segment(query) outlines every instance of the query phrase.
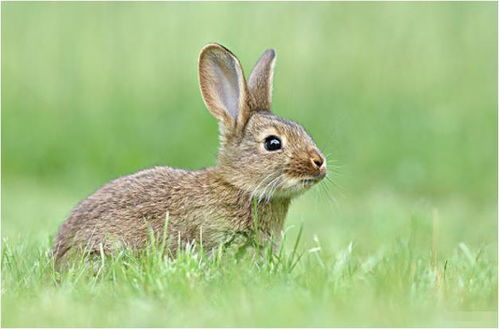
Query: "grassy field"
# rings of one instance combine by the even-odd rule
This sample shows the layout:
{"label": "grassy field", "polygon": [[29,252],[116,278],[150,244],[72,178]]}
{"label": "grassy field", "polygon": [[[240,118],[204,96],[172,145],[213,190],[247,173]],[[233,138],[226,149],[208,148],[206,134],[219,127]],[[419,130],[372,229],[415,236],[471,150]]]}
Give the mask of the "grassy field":
{"label": "grassy field", "polygon": [[[1,326],[124,326],[476,326],[497,327],[497,3],[121,3],[2,3],[2,311]],[[202,103],[197,84],[197,56],[202,46],[210,42],[222,43],[238,55],[247,73],[263,50],[272,46],[277,52],[274,98],[275,113],[302,123],[332,161],[329,175],[333,183],[326,182],[294,201],[286,225],[286,238],[280,254],[256,256],[252,251],[240,257],[223,253],[211,258],[194,250],[184,252],[175,260],[165,259],[151,248],[141,258],[125,253],[104,261],[92,269],[83,263],[60,275],[55,273],[48,253],[58,227],[76,203],[110,179],[158,164],[194,169],[214,165],[217,148],[217,125]]]}

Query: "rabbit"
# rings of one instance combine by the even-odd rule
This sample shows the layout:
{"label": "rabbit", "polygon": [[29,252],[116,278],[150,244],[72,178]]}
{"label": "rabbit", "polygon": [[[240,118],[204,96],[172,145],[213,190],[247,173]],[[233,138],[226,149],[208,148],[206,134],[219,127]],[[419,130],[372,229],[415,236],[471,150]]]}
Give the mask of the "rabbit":
{"label": "rabbit", "polygon": [[267,49],[257,62],[247,81],[239,61],[233,53],[221,45],[213,43],[202,48],[199,57],[199,81],[202,97],[207,108],[219,122],[220,146],[216,167],[195,171],[163,167],[156,167],[118,178],[106,184],[76,206],[59,229],[53,250],[56,264],[67,258],[71,250],[82,249],[95,254],[110,254],[117,249],[124,247],[139,250],[145,247],[152,231],[156,237],[167,237],[167,246],[174,254],[180,246],[195,242],[200,242],[205,250],[214,250],[235,233],[250,233],[256,228],[254,221],[258,220],[257,232],[263,241],[279,237],[291,200],[323,179],[327,171],[325,158],[305,129],[297,123],[277,116],[271,112],[273,75],[276,56],[274,49]]}

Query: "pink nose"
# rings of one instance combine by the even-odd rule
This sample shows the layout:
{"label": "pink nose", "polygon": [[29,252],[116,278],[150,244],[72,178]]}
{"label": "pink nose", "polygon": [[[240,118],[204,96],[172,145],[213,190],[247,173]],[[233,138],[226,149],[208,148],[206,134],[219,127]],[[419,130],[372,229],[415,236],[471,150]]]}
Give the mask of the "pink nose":
{"label": "pink nose", "polygon": [[325,170],[325,161],[323,156],[316,150],[312,150],[309,154],[310,156],[310,160],[313,167],[318,170],[321,171]]}
{"label": "pink nose", "polygon": [[313,164],[316,168],[320,169],[324,162],[324,159],[319,155],[311,157],[311,160]]}

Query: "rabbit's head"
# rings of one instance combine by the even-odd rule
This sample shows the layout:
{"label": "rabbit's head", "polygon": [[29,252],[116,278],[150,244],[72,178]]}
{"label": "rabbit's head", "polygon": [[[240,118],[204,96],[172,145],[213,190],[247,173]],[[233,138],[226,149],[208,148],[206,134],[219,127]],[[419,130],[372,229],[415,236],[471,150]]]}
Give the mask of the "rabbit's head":
{"label": "rabbit's head", "polygon": [[326,174],[326,165],[324,157],[304,128],[297,123],[278,117],[271,112],[273,70],[275,61],[275,50],[266,50],[256,64],[247,82],[238,59],[229,50],[218,44],[209,44],[202,49],[199,60],[199,73],[200,87],[205,104],[212,114],[219,120],[221,145],[218,162],[218,169],[226,181],[260,198],[288,198],[296,195],[323,179]]}

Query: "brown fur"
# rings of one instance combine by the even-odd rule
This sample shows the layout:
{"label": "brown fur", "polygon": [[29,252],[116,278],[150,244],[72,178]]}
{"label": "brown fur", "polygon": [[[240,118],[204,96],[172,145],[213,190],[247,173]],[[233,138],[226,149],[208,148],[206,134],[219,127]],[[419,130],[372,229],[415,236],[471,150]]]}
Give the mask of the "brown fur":
{"label": "brown fur", "polygon": [[[279,237],[291,199],[322,179],[327,171],[324,159],[311,138],[300,125],[276,116],[270,112],[273,70],[275,55],[273,50],[266,51],[259,60],[250,77],[249,89],[238,60],[230,51],[217,44],[211,44],[202,49],[199,62],[200,88],[207,107],[220,122],[221,144],[217,166],[199,171],[189,171],[165,167],[158,167],[141,171],[109,182],[83,201],[75,208],[59,230],[54,248],[54,255],[59,263],[71,249],[84,249],[88,251],[108,253],[123,246],[138,249],[144,247],[151,231],[157,236],[167,233],[170,249],[174,251],[182,244],[201,242],[205,249],[210,250],[218,246],[237,232],[250,233],[254,228],[254,205],[257,201],[258,228],[263,238]],[[265,138],[271,135],[277,136],[282,140],[283,149],[276,151],[267,151],[264,146]],[[164,232],[166,218],[168,231]]]}

